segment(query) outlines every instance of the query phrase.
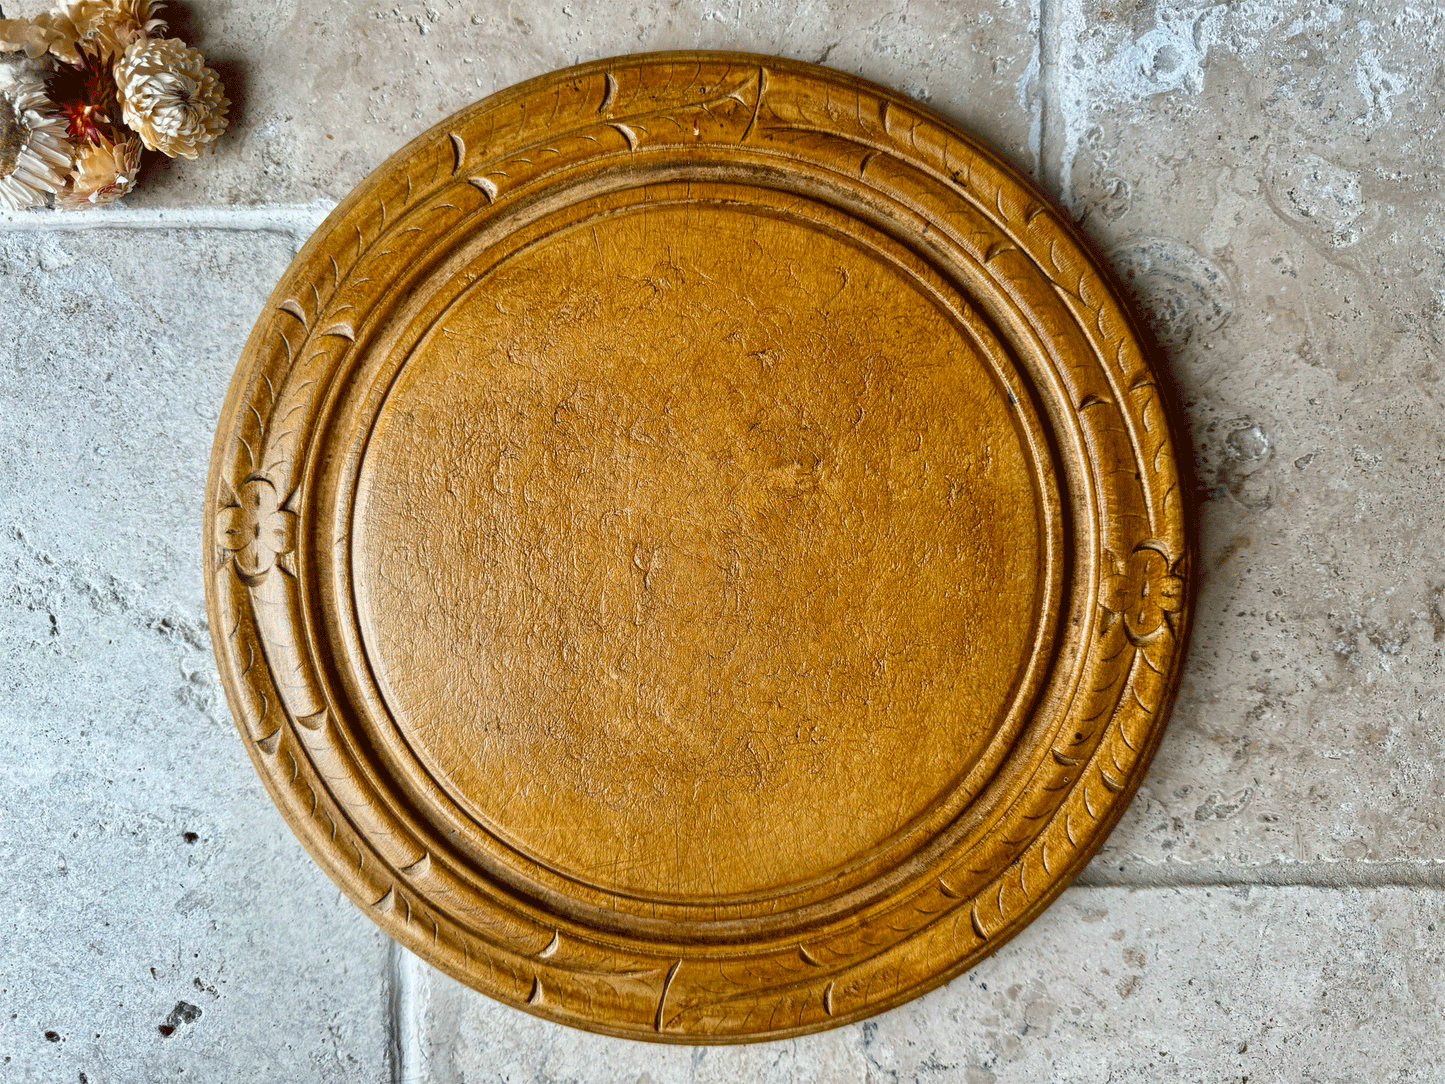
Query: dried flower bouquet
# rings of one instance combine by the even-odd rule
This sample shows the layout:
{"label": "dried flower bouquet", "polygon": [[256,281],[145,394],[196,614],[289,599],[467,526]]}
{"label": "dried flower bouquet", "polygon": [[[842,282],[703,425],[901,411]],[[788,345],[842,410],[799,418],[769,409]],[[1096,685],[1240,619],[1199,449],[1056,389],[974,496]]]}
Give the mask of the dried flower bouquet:
{"label": "dried flower bouquet", "polygon": [[134,188],[144,150],[194,159],[225,130],[229,103],[216,72],[205,66],[203,55],[177,38],[166,38],[158,0],[73,0],[33,19],[0,19],[0,212],[52,205],[64,209],[80,209],[114,201]]}

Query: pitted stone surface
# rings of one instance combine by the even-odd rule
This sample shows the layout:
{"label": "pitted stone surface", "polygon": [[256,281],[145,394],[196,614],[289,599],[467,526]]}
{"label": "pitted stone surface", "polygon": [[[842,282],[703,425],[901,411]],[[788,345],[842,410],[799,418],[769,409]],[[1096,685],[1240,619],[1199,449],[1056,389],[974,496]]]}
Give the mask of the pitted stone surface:
{"label": "pitted stone surface", "polygon": [[1105,13],[1095,5],[1064,4],[1060,24],[1062,77],[1055,120],[1063,196],[1135,295],[1164,352],[1192,431],[1201,515],[1201,588],[1190,660],[1173,721],[1144,789],[1098,861],[1136,872],[1183,862],[1260,864],[1441,859],[1445,804],[1445,564],[1439,543],[1445,523],[1445,415],[1440,408],[1445,277],[1437,252],[1445,214],[1433,165],[1445,149],[1444,94],[1431,73],[1445,29],[1440,12],[1408,5],[1160,4]]}
{"label": "pitted stone surface", "polygon": [[0,341],[0,665],[7,691],[0,730],[0,912],[0,1002],[0,1079],[19,1082],[204,1079],[378,1081],[386,1077],[385,938],[335,891],[282,823],[237,742],[215,674],[199,577],[199,503],[216,411],[236,353],[270,285],[294,250],[289,236],[224,231],[51,233],[0,232],[0,316],[9,332]]}

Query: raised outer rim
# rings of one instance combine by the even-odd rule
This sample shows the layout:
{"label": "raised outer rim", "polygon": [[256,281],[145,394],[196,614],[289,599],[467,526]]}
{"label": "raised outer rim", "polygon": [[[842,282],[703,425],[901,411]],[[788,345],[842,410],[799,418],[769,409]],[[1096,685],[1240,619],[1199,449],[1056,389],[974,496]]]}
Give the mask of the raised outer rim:
{"label": "raised outer rim", "polygon": [[[216,512],[231,485],[225,478],[241,423],[226,424],[244,411],[274,311],[285,303],[301,269],[322,253],[325,239],[383,187],[392,173],[425,149],[434,146],[466,118],[568,80],[594,76],[604,71],[666,63],[729,62],[802,78],[819,79],[877,97],[897,115],[913,117],[938,128],[1039,206],[1031,215],[1046,212],[1057,237],[1073,244],[1063,255],[1084,266],[1079,286],[1106,291],[1099,310],[1121,324],[1131,347],[1143,355],[1142,335],[1118,299],[1118,290],[1068,216],[1030,181],[1008,168],[998,156],[931,110],[866,81],[807,64],[747,54],[680,52],[599,61],[543,76],[490,97],[428,131],[391,158],[335,209],[300,253],[276,289],[245,350],[244,359],[228,390],[213,451],[203,526],[208,616],[227,698],[259,775],[306,847],[344,891],[403,943],[461,980],[477,985],[476,978],[393,910],[375,910],[393,896],[391,889],[379,900],[339,857],[303,800],[277,767],[275,744],[269,752],[257,739],[290,743],[298,721],[294,712],[286,720],[290,729],[263,736],[254,731],[261,718],[241,694],[242,661],[222,634],[233,616],[219,583],[230,563],[217,545]],[[1155,458],[1167,453],[1165,476],[1178,490],[1170,535],[1172,567],[1191,589],[1180,610],[1146,731],[1137,736],[1129,771],[1085,836],[1038,894],[1024,893],[1028,901],[1011,912],[1006,923],[990,931],[983,944],[903,989],[874,998],[846,1012],[804,1025],[745,1030],[727,1034],[653,1031],[574,1017],[496,990],[489,991],[525,1010],[592,1030],[629,1037],[688,1043],[777,1038],[813,1031],[860,1019],[903,1002],[950,979],[1008,940],[1053,900],[1089,860],[1123,813],[1151,760],[1176,693],[1192,608],[1191,568],[1195,551],[1189,494],[1182,488],[1166,431]],[[1143,393],[1162,413],[1164,395],[1157,390]]]}

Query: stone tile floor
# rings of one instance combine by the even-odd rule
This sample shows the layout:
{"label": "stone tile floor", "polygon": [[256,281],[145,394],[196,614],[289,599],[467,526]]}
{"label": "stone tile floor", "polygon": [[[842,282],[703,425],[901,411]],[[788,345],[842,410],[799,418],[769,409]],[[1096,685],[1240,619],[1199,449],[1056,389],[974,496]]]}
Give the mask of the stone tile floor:
{"label": "stone tile floor", "polygon": [[[36,212],[0,221],[0,675],[7,692],[0,713],[0,1081],[703,1082],[825,1083],[1445,1080],[1445,205],[1437,185],[1445,138],[1445,12],[1409,2],[1002,0],[990,4],[649,0],[630,3],[198,1],[175,7],[175,23],[221,67],[236,103],[234,128],[208,157],[158,167],[124,209],[75,217]],[[818,60],[903,89],[986,136],[1062,199],[1136,295],[1186,407],[1202,507],[1202,583],[1194,644],[1171,729],[1134,807],[1076,888],[975,972],[870,1023],[788,1042],[736,1048],[658,1048],[570,1032],[480,999],[396,949],[328,883],[279,820],[234,736],[210,658],[197,553],[199,497],[223,386],[271,284],[331,204],[413,134],[486,92],[580,59],[669,47],[730,47]]]}

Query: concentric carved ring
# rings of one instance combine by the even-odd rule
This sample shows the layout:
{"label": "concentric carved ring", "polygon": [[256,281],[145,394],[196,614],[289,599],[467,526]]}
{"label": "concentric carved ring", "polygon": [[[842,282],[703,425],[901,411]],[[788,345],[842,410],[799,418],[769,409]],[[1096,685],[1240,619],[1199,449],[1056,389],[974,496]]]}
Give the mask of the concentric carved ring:
{"label": "concentric carved ring", "polygon": [[685,1042],[760,1040],[826,1028],[895,1006],[978,962],[1042,910],[1082,867],[1122,812],[1156,746],[1176,682],[1187,621],[1188,548],[1182,492],[1161,397],[1130,318],[1076,233],[1030,184],[966,134],[901,96],[818,66],[738,54],[680,53],[613,59],[552,74],[481,101],[411,143],[340,205],[288,269],[248,343],[221,414],[204,517],[209,613],[222,680],[255,765],[291,826],[331,877],[400,943],[485,993],[558,1022],[630,1037]]}

